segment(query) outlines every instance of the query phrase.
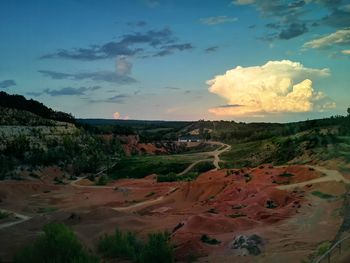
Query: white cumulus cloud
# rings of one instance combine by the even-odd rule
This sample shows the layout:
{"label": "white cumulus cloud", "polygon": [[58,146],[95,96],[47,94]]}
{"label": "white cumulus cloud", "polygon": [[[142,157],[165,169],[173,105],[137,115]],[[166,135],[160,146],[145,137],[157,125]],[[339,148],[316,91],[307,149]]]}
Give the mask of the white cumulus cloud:
{"label": "white cumulus cloud", "polygon": [[131,74],[132,64],[129,60],[128,62],[128,57],[124,56],[119,56],[116,60],[116,70],[118,75],[121,76],[125,76]]}
{"label": "white cumulus cloud", "polygon": [[343,45],[350,44],[350,28],[346,28],[337,31],[328,35],[315,39],[305,43],[303,46],[307,48],[327,48],[331,47],[335,45]]}
{"label": "white cumulus cloud", "polygon": [[113,114],[113,118],[116,119],[120,119],[121,116],[119,112],[114,112]]}
{"label": "white cumulus cloud", "polygon": [[242,115],[253,116],[269,113],[284,112],[306,112],[314,110],[323,110],[334,107],[334,103],[330,101],[324,93],[314,90],[313,85],[312,78],[329,76],[329,69],[316,69],[304,67],[301,63],[286,60],[280,61],[270,61],[261,66],[244,67],[238,66],[235,68],[227,71],[222,75],[217,75],[212,80],[206,81],[209,86],[209,91],[222,97],[227,101],[227,105],[217,107],[209,109],[209,112],[219,115],[229,115],[238,116]]}

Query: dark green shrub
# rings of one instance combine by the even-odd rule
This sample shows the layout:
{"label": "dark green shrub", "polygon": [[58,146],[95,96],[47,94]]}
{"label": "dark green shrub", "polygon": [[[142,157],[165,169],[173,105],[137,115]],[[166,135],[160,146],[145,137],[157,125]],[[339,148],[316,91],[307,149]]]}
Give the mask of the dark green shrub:
{"label": "dark green shrub", "polygon": [[325,193],[318,191],[313,191],[312,194],[313,195],[323,199],[331,199],[335,198],[335,196]]}
{"label": "dark green shrub", "polygon": [[208,235],[205,234],[201,236],[201,240],[204,244],[205,243],[212,245],[216,245],[221,243],[221,242],[214,238],[210,238]]}
{"label": "dark green shrub", "polygon": [[148,242],[144,247],[142,251],[140,262],[143,263],[169,263],[174,262],[173,247],[169,243],[170,235],[167,233],[156,233],[152,234],[149,234],[148,238]]}
{"label": "dark green shrub", "polygon": [[113,258],[118,258],[129,259],[134,262],[138,262],[143,245],[141,241],[136,238],[135,234],[130,232],[124,233],[117,229],[113,235],[106,235],[100,239],[98,246],[98,250],[104,257]]}
{"label": "dark green shrub", "polygon": [[278,176],[285,177],[292,177],[295,175],[290,173],[285,172],[283,173]]}
{"label": "dark green shrub", "polygon": [[102,177],[101,175],[96,183],[96,185],[98,185],[102,186],[107,184],[108,182],[108,177],[106,175],[102,175]]}
{"label": "dark green shrub", "polygon": [[130,232],[124,233],[117,229],[113,235],[106,235],[100,239],[98,246],[98,250],[104,257],[111,258],[116,258],[128,260],[137,263],[169,263],[174,262],[173,247],[169,243],[170,235],[167,233],[159,233],[149,234],[148,241],[145,245],[141,240],[137,239],[136,235]]}
{"label": "dark green shrub", "polygon": [[57,223],[51,223],[44,226],[44,233],[31,244],[23,248],[16,253],[14,257],[14,263],[44,263],[48,262],[63,263],[92,263],[99,262],[98,258],[88,253],[84,247],[83,247],[74,233],[68,227],[63,224]]}

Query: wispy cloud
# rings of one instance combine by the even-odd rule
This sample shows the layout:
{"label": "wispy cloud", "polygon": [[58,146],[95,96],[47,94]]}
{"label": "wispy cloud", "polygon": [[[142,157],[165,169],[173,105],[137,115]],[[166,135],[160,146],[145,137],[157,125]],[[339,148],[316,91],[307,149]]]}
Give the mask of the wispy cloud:
{"label": "wispy cloud", "polygon": [[92,103],[113,103],[120,104],[124,103],[126,99],[130,97],[130,95],[126,94],[116,94],[118,95],[114,95],[114,96],[102,99],[90,99],[89,101]]}
{"label": "wispy cloud", "polygon": [[239,19],[235,17],[223,16],[214,16],[212,17],[202,18],[198,21],[203,24],[213,26],[211,25],[216,25],[220,24],[236,22]]}
{"label": "wispy cloud", "polygon": [[0,81],[0,87],[1,89],[5,89],[10,87],[12,86],[16,86],[16,82],[13,80],[2,80],[4,81]]}
{"label": "wispy cloud", "polygon": [[214,52],[218,50],[219,48],[219,46],[213,46],[206,48],[204,51],[208,53]]}
{"label": "wispy cloud", "polygon": [[138,56],[141,58],[169,55],[177,51],[182,51],[194,48],[191,43],[179,43],[173,32],[168,27],[161,30],[150,30],[143,32],[139,32],[128,34],[121,36],[119,41],[112,41],[99,45],[91,45],[90,47],[82,48],[77,48],[69,50],[63,49],[57,50],[56,52],[44,55],[40,58],[45,59],[51,59],[55,58],[68,59],[92,61],[95,60],[111,58],[115,58],[119,56]]}
{"label": "wispy cloud", "polygon": [[70,87],[66,87],[59,89],[48,89],[42,90],[44,91],[40,93],[38,92],[33,92],[27,94],[29,95],[38,96],[43,94],[47,94],[51,96],[73,96],[86,95],[86,92],[89,92],[101,89],[103,87],[97,86],[92,86],[90,87],[82,87],[76,88]]}
{"label": "wispy cloud", "polygon": [[346,29],[339,30],[335,32],[325,36],[318,38],[315,39],[305,43],[303,46],[307,48],[315,48],[319,49],[326,48],[330,48],[336,45],[345,45],[350,44],[350,28],[346,28]]}
{"label": "wispy cloud", "polygon": [[45,76],[54,79],[62,79],[81,80],[104,81],[106,82],[122,84],[130,84],[135,83],[138,81],[130,76],[117,74],[116,72],[110,71],[87,72],[83,73],[66,73],[58,72],[47,70],[40,70],[37,72],[39,72]]}

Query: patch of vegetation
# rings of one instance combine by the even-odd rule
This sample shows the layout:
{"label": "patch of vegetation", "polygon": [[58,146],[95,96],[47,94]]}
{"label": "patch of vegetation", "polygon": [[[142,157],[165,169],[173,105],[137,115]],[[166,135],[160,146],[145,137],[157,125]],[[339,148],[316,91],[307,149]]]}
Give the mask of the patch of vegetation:
{"label": "patch of vegetation", "polygon": [[311,194],[318,197],[322,199],[334,199],[335,197],[335,196],[325,193],[318,191],[315,191],[311,192]]}
{"label": "patch of vegetation", "polygon": [[40,207],[37,209],[37,213],[51,213],[57,211],[58,209],[54,207]]}
{"label": "patch of vegetation", "polygon": [[170,173],[162,175],[158,175],[157,178],[157,182],[167,182],[184,181],[190,181],[195,180],[198,176],[199,174],[195,172],[189,172],[183,175],[176,175],[178,174],[171,172],[173,173]]}
{"label": "patch of vegetation", "polygon": [[107,184],[109,180],[107,176],[105,175],[101,175],[98,179],[96,183],[96,185],[101,186],[107,185]]}
{"label": "patch of vegetation", "polygon": [[316,255],[319,256],[323,255],[325,253],[329,250],[331,246],[331,242],[329,241],[325,241],[323,242],[317,247],[316,251]]}
{"label": "patch of vegetation", "polygon": [[122,158],[115,166],[108,171],[108,175],[114,179],[125,178],[142,178],[148,175],[153,174],[160,174],[179,173],[191,164],[192,160],[190,157],[173,155],[171,156],[135,156]]}
{"label": "patch of vegetation", "polygon": [[37,174],[32,172],[28,174],[30,175],[29,176],[33,178],[39,179],[41,177]]}
{"label": "patch of vegetation", "polygon": [[201,241],[204,243],[212,245],[216,245],[221,243],[222,242],[217,240],[217,239],[209,237],[208,235],[204,234],[201,237]]}
{"label": "patch of vegetation", "polygon": [[177,230],[184,226],[184,223],[180,223],[182,222],[179,223],[173,228],[172,233],[176,232]]}
{"label": "patch of vegetation", "polygon": [[66,184],[63,180],[62,178],[56,176],[54,179],[55,184],[65,185]]}
{"label": "patch of vegetation", "polygon": [[281,174],[279,174],[279,176],[288,178],[291,177],[295,176],[295,175],[290,173],[284,172]]}
{"label": "patch of vegetation", "polygon": [[37,101],[31,99],[27,100],[24,96],[18,95],[11,95],[3,91],[0,91],[0,106],[2,107],[28,111],[47,119],[51,119],[61,121],[74,123],[75,121],[74,117],[70,114],[65,113],[63,112],[55,111],[50,108],[46,107],[44,104]]}
{"label": "patch of vegetation", "polygon": [[212,161],[207,161],[205,162],[200,162],[195,165],[191,170],[193,172],[200,173],[198,174],[203,173],[209,171],[213,169],[215,169],[215,167]]}
{"label": "patch of vegetation", "polygon": [[89,253],[81,244],[73,231],[63,224],[55,223],[51,223],[44,226],[44,233],[31,244],[19,250],[15,255],[13,261],[16,263],[31,263],[44,262],[67,263],[96,263],[100,260],[95,256]]}
{"label": "patch of vegetation", "polygon": [[2,211],[0,211],[0,220],[3,219],[8,218],[10,215],[10,213]]}
{"label": "patch of vegetation", "polygon": [[136,237],[136,235],[130,232],[124,233],[117,229],[113,235],[106,235],[100,239],[98,246],[98,250],[104,257],[108,258],[112,258],[129,260],[136,263],[169,263],[174,262],[173,247],[169,243],[169,239],[170,237],[168,233],[159,233],[149,234],[147,243],[142,242],[141,240]]}
{"label": "patch of vegetation", "polygon": [[246,214],[238,213],[234,214],[229,215],[229,217],[234,218],[244,217],[247,216]]}
{"label": "patch of vegetation", "polygon": [[244,178],[246,183],[247,183],[252,180],[252,176],[249,174],[244,174]]}
{"label": "patch of vegetation", "polygon": [[207,212],[209,213],[218,214],[218,213],[215,208],[210,208]]}
{"label": "patch of vegetation", "polygon": [[277,208],[279,206],[272,200],[267,200],[266,204],[266,208],[271,209]]}
{"label": "patch of vegetation", "polygon": [[155,192],[151,192],[149,193],[144,197],[148,198],[146,197],[150,197],[156,194],[155,193]]}

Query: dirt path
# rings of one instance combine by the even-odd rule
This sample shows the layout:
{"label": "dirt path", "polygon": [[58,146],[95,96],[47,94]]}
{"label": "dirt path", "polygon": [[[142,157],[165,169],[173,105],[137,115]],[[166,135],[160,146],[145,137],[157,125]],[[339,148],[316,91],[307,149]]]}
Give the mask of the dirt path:
{"label": "dirt path", "polygon": [[195,166],[199,163],[204,162],[211,161],[211,159],[200,159],[202,160],[198,160],[189,165],[186,169],[179,173],[178,174],[179,176],[183,175],[187,173]]}
{"label": "dirt path", "polygon": [[9,213],[13,215],[16,219],[20,219],[12,222],[9,222],[1,224],[0,225],[0,229],[2,229],[13,226],[14,225],[24,222],[32,218],[32,217],[17,213],[9,210],[1,209],[0,210],[2,212]]}
{"label": "dirt path", "polygon": [[148,200],[134,204],[129,206],[123,207],[114,207],[113,210],[117,211],[132,212],[136,209],[139,209],[147,207],[158,203],[162,201],[165,197],[174,192],[177,188],[175,187],[176,188],[172,187],[168,192],[161,196],[155,199]]}
{"label": "dirt path", "polygon": [[[90,188],[107,189],[113,189],[116,187],[114,186],[107,186],[87,185],[82,185],[76,184],[80,181],[86,178],[87,177],[77,177],[77,179],[73,181],[70,182],[70,185],[74,187],[81,188]],[[108,170],[108,168],[107,167],[94,174],[95,177],[98,176]],[[113,167],[118,163],[116,162],[112,164],[111,168]]]}
{"label": "dirt path", "polygon": [[309,166],[309,167],[314,169],[325,174],[325,176],[307,181],[299,183],[294,184],[277,186],[278,189],[285,190],[289,190],[293,189],[297,187],[303,187],[310,184],[320,183],[325,182],[334,181],[339,182],[343,182],[347,184],[350,184],[350,180],[344,178],[344,177],[339,171],[335,170],[330,170],[323,167],[315,166]]}
{"label": "dirt path", "polygon": [[93,188],[100,189],[115,189],[115,186],[106,186],[90,185],[84,185],[76,184],[80,181],[84,179],[86,179],[86,177],[79,177],[75,180],[70,182],[70,185],[74,187],[81,188],[88,188],[95,189]]}
{"label": "dirt path", "polygon": [[216,150],[208,152],[202,152],[197,154],[202,154],[206,156],[207,156],[207,158],[195,161],[185,169],[185,170],[178,174],[178,175],[182,175],[187,173],[188,172],[196,165],[201,162],[204,162],[212,160],[208,158],[213,157],[213,165],[214,165],[216,170],[220,169],[219,163],[220,161],[220,154],[231,149],[231,146],[227,144],[225,144],[221,142],[207,142],[210,144],[217,145],[219,146]]}
{"label": "dirt path", "polygon": [[230,145],[219,142],[217,143],[215,143],[220,145],[223,146],[212,152],[212,153],[214,157],[214,161],[213,163],[216,168],[216,169],[220,169],[219,163],[220,161],[220,157],[219,157],[222,153],[230,150],[231,148],[231,146]]}

